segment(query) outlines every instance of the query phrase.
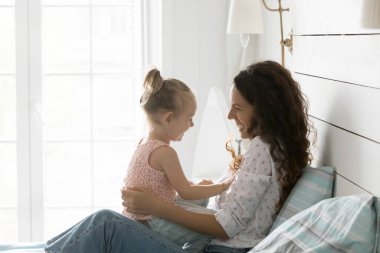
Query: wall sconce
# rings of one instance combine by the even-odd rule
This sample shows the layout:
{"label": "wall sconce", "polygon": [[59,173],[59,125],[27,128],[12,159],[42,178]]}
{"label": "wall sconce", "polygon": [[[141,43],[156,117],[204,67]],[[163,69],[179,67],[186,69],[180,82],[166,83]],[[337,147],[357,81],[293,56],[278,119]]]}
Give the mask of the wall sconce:
{"label": "wall sconce", "polygon": [[243,47],[246,48],[249,42],[249,34],[259,34],[263,32],[262,17],[261,12],[261,8],[259,0],[231,0],[227,29],[227,33],[232,34],[240,34],[240,41]]}
{"label": "wall sconce", "polygon": [[[229,15],[228,20],[227,33],[240,33],[240,39],[243,47],[247,47],[249,40],[249,34],[259,33],[263,33],[260,0],[231,0]],[[292,33],[290,33],[289,37],[284,40],[283,29],[283,22],[282,13],[285,11],[289,11],[289,8],[282,8],[281,1],[282,0],[278,0],[278,8],[271,8],[266,4],[265,0],[262,0],[263,5],[268,11],[279,12],[280,20],[280,30],[281,39],[280,43],[281,47],[281,57],[282,65],[284,66],[285,57],[284,52],[284,46],[288,47],[289,51],[292,52]]]}

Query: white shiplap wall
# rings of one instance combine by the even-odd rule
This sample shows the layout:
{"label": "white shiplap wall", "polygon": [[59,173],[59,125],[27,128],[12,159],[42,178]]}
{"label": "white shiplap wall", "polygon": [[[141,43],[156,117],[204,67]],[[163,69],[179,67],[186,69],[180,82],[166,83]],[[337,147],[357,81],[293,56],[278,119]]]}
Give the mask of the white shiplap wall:
{"label": "white shiplap wall", "polygon": [[314,154],[317,163],[334,166],[337,171],[337,177],[335,189],[335,195],[343,195],[368,192],[380,197],[380,32],[380,28],[363,28],[362,20],[370,14],[364,7],[366,0],[294,0],[291,7],[293,22],[294,43],[292,61],[292,71],[299,82],[310,103],[310,114],[318,131],[317,149]]}
{"label": "white shiplap wall", "polygon": [[[366,13],[364,5],[374,0],[283,0],[283,6],[290,7],[290,12],[284,12],[284,32],[286,36],[293,27],[294,41],[293,56],[286,51],[286,66],[294,72],[294,76],[300,83],[310,102],[310,114],[318,131],[318,140],[315,154],[316,164],[332,165],[337,169],[336,188],[336,195],[341,195],[370,192],[380,197],[380,128],[380,41],[380,28],[363,28],[361,20]],[[165,75],[174,76],[187,82],[197,93],[199,109],[196,117],[197,125],[177,147],[184,167],[190,175],[192,170],[208,170],[212,167],[219,167],[222,171],[227,159],[221,143],[216,143],[212,136],[217,128],[209,126],[204,130],[203,118],[210,87],[219,87],[223,92],[228,87],[240,62],[248,64],[254,61],[270,59],[280,61],[279,32],[278,13],[263,10],[265,30],[263,34],[251,36],[251,42],[243,55],[237,36],[225,34],[229,0],[164,0],[162,4],[162,65]],[[211,157],[223,157],[223,159],[213,159],[210,166],[201,162]],[[222,143],[224,133],[219,132],[214,134]],[[206,148],[207,152],[198,152],[200,145]],[[219,125],[222,119],[209,118]],[[276,1],[267,1],[270,6],[275,7]]]}

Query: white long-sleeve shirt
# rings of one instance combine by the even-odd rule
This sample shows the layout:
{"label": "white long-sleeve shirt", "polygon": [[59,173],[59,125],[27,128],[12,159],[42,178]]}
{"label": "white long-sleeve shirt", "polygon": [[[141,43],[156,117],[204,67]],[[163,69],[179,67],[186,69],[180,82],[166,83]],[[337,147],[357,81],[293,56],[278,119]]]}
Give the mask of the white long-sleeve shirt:
{"label": "white long-sleeve shirt", "polygon": [[214,239],[209,243],[235,248],[250,248],[254,246],[259,242],[267,235],[274,220],[276,211],[276,206],[280,197],[280,188],[276,178],[276,166],[270,154],[270,145],[263,142],[260,137],[255,137],[249,144],[246,151],[240,168],[236,173],[235,179],[228,190],[215,199],[215,209],[218,210],[215,214],[216,219],[224,229],[231,239],[225,241]]}

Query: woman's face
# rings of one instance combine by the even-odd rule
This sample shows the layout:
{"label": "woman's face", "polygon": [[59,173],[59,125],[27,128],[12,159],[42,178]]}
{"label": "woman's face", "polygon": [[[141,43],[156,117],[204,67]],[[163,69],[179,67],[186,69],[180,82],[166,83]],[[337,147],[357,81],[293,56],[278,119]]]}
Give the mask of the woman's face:
{"label": "woman's face", "polygon": [[251,123],[254,116],[254,107],[250,104],[248,102],[241,94],[235,86],[234,84],[231,89],[230,94],[231,108],[228,115],[228,119],[234,120],[239,130],[241,138],[246,139],[253,139],[253,134],[248,132]]}

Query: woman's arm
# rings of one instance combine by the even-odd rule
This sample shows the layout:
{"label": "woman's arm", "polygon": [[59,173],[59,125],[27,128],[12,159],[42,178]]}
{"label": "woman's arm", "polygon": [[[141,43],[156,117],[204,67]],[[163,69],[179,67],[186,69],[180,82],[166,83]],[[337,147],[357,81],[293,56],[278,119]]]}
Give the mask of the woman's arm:
{"label": "woman's arm", "polygon": [[188,228],[197,232],[210,235],[223,240],[230,239],[221,225],[216,220],[215,216],[212,214],[197,213],[185,210],[177,206],[169,204],[156,197],[152,193],[136,188],[130,189],[123,189],[122,194],[123,204],[129,212],[143,214],[151,214],[168,220]]}
{"label": "woman's arm", "polygon": [[149,159],[149,163],[153,168],[163,170],[167,176],[170,182],[173,187],[183,199],[187,200],[202,199],[217,195],[226,190],[230,185],[232,180],[227,180],[221,183],[204,185],[194,184],[189,183],[183,171],[177,154],[175,150],[168,146],[163,146],[152,153]]}

